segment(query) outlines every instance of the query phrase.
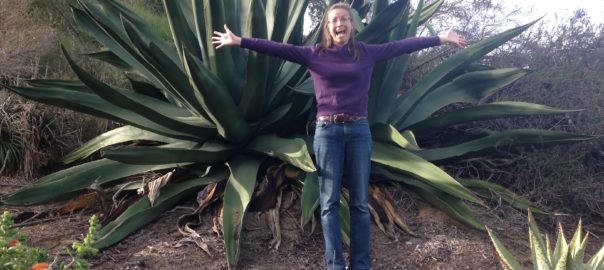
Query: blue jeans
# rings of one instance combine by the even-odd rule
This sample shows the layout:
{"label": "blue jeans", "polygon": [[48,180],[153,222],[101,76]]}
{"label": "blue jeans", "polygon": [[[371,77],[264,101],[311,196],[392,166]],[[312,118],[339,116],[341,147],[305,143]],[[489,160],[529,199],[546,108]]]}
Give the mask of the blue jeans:
{"label": "blue jeans", "polygon": [[325,256],[328,269],[345,269],[345,263],[343,252],[341,234],[341,228],[339,220],[339,202],[342,183],[349,189],[350,225],[350,269],[369,269],[370,214],[368,208],[368,186],[371,162],[372,141],[368,121],[364,119],[348,123],[336,123],[325,121],[317,121],[314,139],[314,151],[319,175],[320,193],[321,217],[322,228],[325,242]]}

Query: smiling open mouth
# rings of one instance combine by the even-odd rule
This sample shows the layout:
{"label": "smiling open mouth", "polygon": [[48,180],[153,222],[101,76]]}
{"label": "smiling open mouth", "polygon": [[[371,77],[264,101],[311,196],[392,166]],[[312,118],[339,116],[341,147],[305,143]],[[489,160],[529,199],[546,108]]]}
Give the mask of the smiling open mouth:
{"label": "smiling open mouth", "polygon": [[342,37],[346,35],[346,30],[341,30],[339,31],[335,31],[336,36],[338,37]]}

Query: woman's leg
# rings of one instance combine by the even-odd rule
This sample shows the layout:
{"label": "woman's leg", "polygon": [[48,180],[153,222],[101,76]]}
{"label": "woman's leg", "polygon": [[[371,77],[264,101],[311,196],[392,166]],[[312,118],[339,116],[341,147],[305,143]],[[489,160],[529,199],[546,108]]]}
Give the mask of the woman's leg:
{"label": "woman's leg", "polygon": [[369,255],[370,229],[370,214],[368,208],[368,186],[370,173],[372,144],[372,140],[368,124],[366,120],[362,120],[348,125],[346,125],[345,169],[345,184],[349,191],[349,203],[351,220],[350,239],[350,269],[369,269],[370,262]]}
{"label": "woman's leg", "polygon": [[340,193],[344,161],[344,148],[343,125],[319,121],[318,120],[314,138],[314,149],[317,168],[319,176],[321,215],[321,221],[325,245],[325,253],[327,269],[344,269],[345,265],[345,261],[343,256],[341,234],[341,228],[339,220],[339,205]]}

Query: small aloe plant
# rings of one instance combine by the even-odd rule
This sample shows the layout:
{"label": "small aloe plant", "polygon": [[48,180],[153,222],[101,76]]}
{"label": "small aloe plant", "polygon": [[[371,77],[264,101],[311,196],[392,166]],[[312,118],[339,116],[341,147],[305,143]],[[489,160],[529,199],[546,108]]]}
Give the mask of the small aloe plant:
{"label": "small aloe plant", "polygon": [[[529,224],[529,236],[533,269],[544,270],[595,270],[604,269],[604,246],[585,264],[583,263],[588,235],[581,237],[581,220],[570,242],[566,241],[561,224],[558,224],[558,234],[556,243],[553,250],[548,237],[544,240],[540,233],[536,223],[529,208],[528,216]],[[499,256],[500,261],[504,269],[509,270],[520,270],[525,269],[513,256],[497,238],[489,228],[486,228]]]}

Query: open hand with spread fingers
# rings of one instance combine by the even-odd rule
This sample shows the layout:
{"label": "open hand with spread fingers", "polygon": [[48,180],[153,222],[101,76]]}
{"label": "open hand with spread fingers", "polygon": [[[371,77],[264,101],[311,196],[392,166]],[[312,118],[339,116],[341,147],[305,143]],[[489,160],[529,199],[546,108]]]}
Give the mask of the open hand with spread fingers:
{"label": "open hand with spread fingers", "polygon": [[224,46],[239,46],[241,43],[241,38],[230,31],[230,30],[225,23],[224,27],[225,31],[224,33],[216,31],[213,32],[212,43],[212,44],[216,46],[216,49],[219,49]]}
{"label": "open hand with spread fingers", "polygon": [[462,48],[468,45],[469,43],[464,37],[460,35],[452,29],[449,29],[446,33],[445,35],[440,35],[439,37],[441,41],[441,43],[449,43],[457,46],[458,47]]}

